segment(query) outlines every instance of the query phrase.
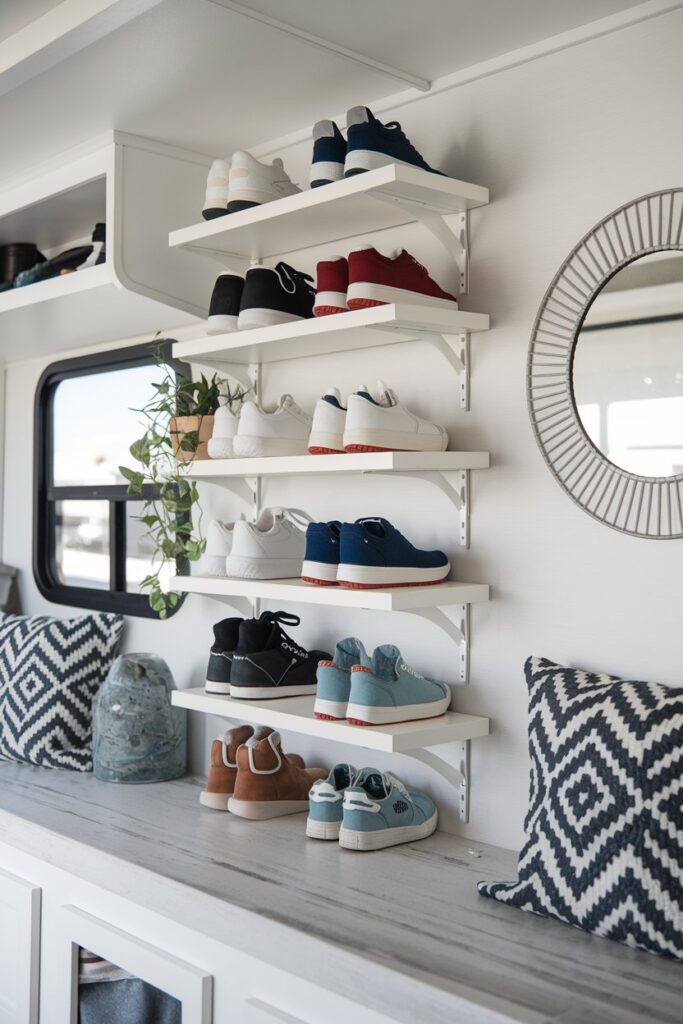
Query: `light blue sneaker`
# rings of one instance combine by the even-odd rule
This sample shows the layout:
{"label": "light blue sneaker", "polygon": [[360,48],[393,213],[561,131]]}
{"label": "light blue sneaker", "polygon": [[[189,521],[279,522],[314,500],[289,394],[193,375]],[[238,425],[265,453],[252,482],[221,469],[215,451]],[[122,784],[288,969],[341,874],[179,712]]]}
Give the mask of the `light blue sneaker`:
{"label": "light blue sneaker", "polygon": [[381,645],[375,649],[372,658],[367,664],[352,666],[350,674],[350,689],[346,715],[347,721],[357,725],[382,725],[442,716],[447,711],[451,700],[451,691],[447,685],[427,678],[405,663],[398,648],[393,645]]}
{"label": "light blue sneaker", "polygon": [[391,773],[382,773],[372,768],[363,768],[355,779],[354,784],[346,789],[343,799],[343,818],[339,836],[339,843],[343,848],[362,851],[375,850],[418,840],[431,835],[437,827],[438,815],[436,806],[427,795],[410,791]]}
{"label": "light blue sneaker", "polygon": [[334,661],[319,661],[317,671],[317,687],[314,714],[318,719],[334,720],[346,718],[351,682],[351,668],[356,665],[370,666],[371,662],[362,642],[358,638],[348,637],[338,642],[335,648]]}
{"label": "light blue sneaker", "polygon": [[358,774],[357,770],[351,764],[337,764],[330,772],[326,779],[318,780],[314,783],[309,793],[309,812],[306,827],[306,835],[311,838],[325,840],[337,840],[342,822],[342,807],[344,791],[351,785]]}

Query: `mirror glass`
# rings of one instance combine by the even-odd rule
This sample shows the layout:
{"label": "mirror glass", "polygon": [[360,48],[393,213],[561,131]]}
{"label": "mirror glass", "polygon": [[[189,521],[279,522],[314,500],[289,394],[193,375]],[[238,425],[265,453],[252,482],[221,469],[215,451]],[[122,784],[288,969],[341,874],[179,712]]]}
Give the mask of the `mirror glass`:
{"label": "mirror glass", "polygon": [[640,476],[665,478],[683,474],[683,252],[666,251],[642,257],[617,273],[599,293],[591,306],[577,339],[573,365],[573,390],[578,413],[586,432],[596,447],[616,466]]}

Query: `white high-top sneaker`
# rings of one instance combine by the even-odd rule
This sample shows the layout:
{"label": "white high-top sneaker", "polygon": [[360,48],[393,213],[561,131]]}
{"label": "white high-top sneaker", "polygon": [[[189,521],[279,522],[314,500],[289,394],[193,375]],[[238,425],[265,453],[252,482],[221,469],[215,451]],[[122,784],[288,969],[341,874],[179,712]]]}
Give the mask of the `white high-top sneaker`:
{"label": "white high-top sneaker", "polygon": [[227,212],[234,213],[284,197],[301,192],[300,188],[292,182],[284,169],[282,159],[276,158],[271,165],[259,162],[246,151],[240,151],[232,155],[229,177],[229,189]]}
{"label": "white high-top sneaker", "polygon": [[205,551],[199,563],[199,570],[202,575],[219,576],[226,576],[226,559],[232,548],[235,524],[215,520],[211,520],[208,527]]}
{"label": "white high-top sneaker", "polygon": [[204,204],[202,213],[205,221],[227,214],[229,182],[230,161],[226,159],[217,159],[212,163],[208,176]]}
{"label": "white high-top sneaker", "polygon": [[296,509],[272,508],[263,511],[255,524],[242,521],[235,524],[232,549],[226,561],[227,576],[248,579],[275,579],[301,576],[306,544],[306,528],[311,519],[306,513]]}
{"label": "white high-top sneaker", "polygon": [[283,395],[277,405],[271,409],[264,408],[252,401],[243,404],[239,420],[238,430],[233,442],[233,452],[236,457],[264,457],[306,454],[309,434],[312,422],[311,416],[302,410],[290,395]]}
{"label": "white high-top sneaker", "polygon": [[446,451],[448,444],[448,436],[445,428],[418,417],[401,404],[396,394],[378,379],[378,398],[373,397],[366,391],[354,393],[349,397],[343,441],[345,452],[366,452],[387,450],[400,451]]}
{"label": "white high-top sneaker", "polygon": [[234,437],[237,434],[240,412],[233,412],[228,405],[223,405],[216,410],[212,435],[208,442],[208,454],[212,459],[232,458]]}

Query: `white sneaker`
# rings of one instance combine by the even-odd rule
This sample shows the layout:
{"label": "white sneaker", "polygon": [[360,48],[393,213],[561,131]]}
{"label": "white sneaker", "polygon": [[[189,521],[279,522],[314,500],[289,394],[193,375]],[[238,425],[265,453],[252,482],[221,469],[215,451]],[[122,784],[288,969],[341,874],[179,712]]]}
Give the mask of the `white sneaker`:
{"label": "white sneaker", "polygon": [[216,410],[212,435],[208,442],[208,453],[210,458],[214,459],[233,458],[233,442],[238,430],[240,412],[234,413],[228,405],[223,405]]}
{"label": "white sneaker", "polygon": [[302,410],[290,395],[283,395],[277,406],[271,409],[265,409],[254,402],[247,402],[242,406],[237,433],[233,442],[234,457],[264,457],[306,454],[308,438],[312,422],[311,416]]}
{"label": "white sneaker", "polygon": [[225,567],[228,576],[246,579],[272,579],[300,577],[304,558],[306,542],[306,528],[311,519],[307,514],[295,509],[272,508],[264,510],[254,525],[244,521],[236,522],[231,553],[226,560]]}
{"label": "white sneaker", "polygon": [[301,192],[300,188],[293,183],[285,171],[281,159],[275,159],[271,165],[259,162],[247,152],[240,151],[232,155],[229,177],[229,192],[227,206],[227,213],[234,213],[284,197]]}
{"label": "white sneaker", "polygon": [[209,524],[205,551],[199,563],[200,574],[205,575],[226,577],[226,559],[232,548],[235,524],[223,522],[218,520],[212,520]]}
{"label": "white sneaker", "polygon": [[[338,388],[332,387],[316,402],[310,436],[308,442],[308,452],[315,455],[344,453],[343,438],[346,423],[347,409],[342,405],[341,394]],[[367,391],[366,385],[360,385],[357,391]]]}
{"label": "white sneaker", "polygon": [[396,394],[380,380],[378,384],[378,397],[357,392],[349,397],[343,441],[345,452],[363,452],[389,450],[398,451],[446,451],[448,444],[448,436],[445,428],[418,417],[401,404]]}
{"label": "white sneaker", "polygon": [[202,212],[205,220],[210,220],[227,213],[230,165],[230,161],[226,159],[217,159],[212,163],[208,176],[204,203]]}

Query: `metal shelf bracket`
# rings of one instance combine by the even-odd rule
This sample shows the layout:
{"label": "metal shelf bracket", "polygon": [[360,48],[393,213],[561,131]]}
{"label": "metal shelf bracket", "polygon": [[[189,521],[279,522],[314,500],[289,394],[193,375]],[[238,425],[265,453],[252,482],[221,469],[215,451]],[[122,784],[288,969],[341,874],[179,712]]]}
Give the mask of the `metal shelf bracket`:
{"label": "metal shelf bracket", "polygon": [[470,408],[470,335],[465,333],[457,335],[429,333],[425,333],[420,336],[430,342],[444,357],[459,376],[460,382],[460,408],[468,412]]}
{"label": "metal shelf bracket", "polygon": [[409,613],[430,622],[435,625],[448,635],[459,647],[459,680],[466,685],[469,681],[470,613],[470,605],[460,605],[458,606],[448,606],[458,609],[458,622],[454,621],[439,607],[413,609]]}
{"label": "metal shelf bracket", "polygon": [[470,745],[470,740],[461,742],[444,744],[427,749],[421,748],[404,752],[406,756],[428,766],[448,782],[456,791],[458,795],[458,810],[460,822],[467,823],[469,819]]}
{"label": "metal shelf bracket", "polygon": [[[423,480],[435,486],[444,493],[453,504],[458,512],[459,522],[459,542],[461,546],[468,547],[470,542],[469,511],[470,470],[454,471],[426,471],[403,471],[399,474],[401,478],[409,477]],[[378,474],[383,471],[367,470],[366,475]]]}

